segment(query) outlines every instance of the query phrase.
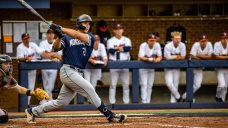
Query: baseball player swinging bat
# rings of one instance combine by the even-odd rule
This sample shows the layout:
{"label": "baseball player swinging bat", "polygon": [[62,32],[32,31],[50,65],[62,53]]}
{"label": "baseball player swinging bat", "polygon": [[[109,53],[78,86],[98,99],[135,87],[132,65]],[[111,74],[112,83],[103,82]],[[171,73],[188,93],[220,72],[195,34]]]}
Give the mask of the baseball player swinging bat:
{"label": "baseball player swinging bat", "polygon": [[23,7],[29,9],[31,13],[32,13],[38,17],[43,21],[49,25],[50,27],[50,23],[46,20],[35,10],[27,3],[23,0],[17,0]]}

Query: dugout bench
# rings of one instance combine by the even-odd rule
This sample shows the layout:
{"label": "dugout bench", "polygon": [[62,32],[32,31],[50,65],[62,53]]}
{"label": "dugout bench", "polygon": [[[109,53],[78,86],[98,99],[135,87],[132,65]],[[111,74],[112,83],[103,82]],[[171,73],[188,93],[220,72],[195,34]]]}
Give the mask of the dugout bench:
{"label": "dugout bench", "polygon": [[[171,61],[164,60],[159,63],[153,64],[148,62],[134,61],[109,61],[106,68],[113,69],[125,68],[126,69],[131,69],[132,73],[132,92],[131,90],[132,96],[132,103],[128,104],[113,104],[107,105],[111,109],[146,109],[173,108],[173,109],[184,108],[228,108],[228,103],[215,103],[217,102],[209,103],[193,103],[193,68],[205,67],[206,68],[228,68],[228,60],[187,60],[177,61],[173,60]],[[176,103],[159,103],[143,104],[139,104],[140,95],[139,94],[139,68],[150,69],[179,68],[186,70],[186,87],[187,95],[186,102]],[[20,76],[20,84],[27,87],[28,83],[28,70],[37,69],[59,69],[63,65],[59,62],[22,62],[19,64]],[[77,99],[77,104],[71,104],[63,108],[63,110],[86,110],[97,109],[93,105],[89,104],[84,104],[84,98],[78,94]],[[19,111],[24,111],[24,109],[28,107],[28,97],[25,95],[19,95]],[[86,69],[87,68],[103,68],[102,66],[98,66],[94,67],[94,66],[87,65]]]}

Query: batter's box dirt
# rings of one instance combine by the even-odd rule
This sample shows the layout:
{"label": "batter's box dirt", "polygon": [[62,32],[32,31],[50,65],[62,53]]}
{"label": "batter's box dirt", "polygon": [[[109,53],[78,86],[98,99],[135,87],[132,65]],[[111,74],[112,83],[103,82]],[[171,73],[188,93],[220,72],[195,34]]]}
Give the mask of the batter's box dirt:
{"label": "batter's box dirt", "polygon": [[170,117],[155,116],[157,117],[150,116],[146,116],[144,117],[129,117],[127,121],[124,123],[110,123],[103,117],[97,117],[67,118],[68,117],[62,118],[37,118],[37,123],[35,124],[27,124],[26,119],[24,118],[20,118],[10,119],[8,123],[0,125],[0,128],[36,128],[34,127],[43,128],[95,128],[109,128],[107,127],[116,128],[227,128],[228,124],[228,117],[174,117],[168,116]]}

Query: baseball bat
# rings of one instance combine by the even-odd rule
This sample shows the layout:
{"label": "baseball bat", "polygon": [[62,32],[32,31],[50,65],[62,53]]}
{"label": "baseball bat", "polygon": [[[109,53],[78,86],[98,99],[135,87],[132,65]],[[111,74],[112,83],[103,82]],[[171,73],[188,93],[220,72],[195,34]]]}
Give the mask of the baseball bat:
{"label": "baseball bat", "polygon": [[17,0],[23,7],[29,9],[29,11],[38,17],[43,21],[49,25],[51,24],[43,18],[38,12],[27,3],[23,0]]}

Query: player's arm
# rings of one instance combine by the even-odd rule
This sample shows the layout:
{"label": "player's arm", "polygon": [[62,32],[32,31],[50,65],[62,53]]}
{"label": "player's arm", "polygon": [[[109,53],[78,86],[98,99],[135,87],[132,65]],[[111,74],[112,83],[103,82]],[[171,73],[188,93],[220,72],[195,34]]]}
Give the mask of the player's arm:
{"label": "player's arm", "polygon": [[92,58],[94,57],[90,57],[88,61],[89,62],[95,65],[96,64],[96,60],[94,59]]}
{"label": "player's arm", "polygon": [[191,59],[199,60],[200,58],[198,56],[194,55],[190,55],[191,57]]}
{"label": "player's arm", "polygon": [[66,34],[73,38],[75,38],[81,40],[81,41],[86,43],[90,43],[90,41],[88,35],[88,34],[83,33],[79,31],[75,31],[77,30],[67,28],[61,27],[61,31]]}
{"label": "player's arm", "polygon": [[197,57],[203,60],[208,60],[212,58],[212,55],[197,55]]}
{"label": "player's arm", "polygon": [[148,57],[140,56],[138,57],[140,61],[148,62],[152,62],[153,60],[153,58],[149,59]]}
{"label": "player's arm", "polygon": [[19,94],[31,96],[34,95],[34,91],[28,89],[17,84],[16,84],[14,88],[11,88],[15,90],[19,93]]}
{"label": "player's arm", "polygon": [[56,52],[60,50],[61,48],[61,39],[57,38],[54,42],[52,47],[52,51]]}
{"label": "player's arm", "polygon": [[224,60],[228,59],[228,55],[215,55],[215,59]]}
{"label": "player's arm", "polygon": [[23,52],[24,51],[21,47],[17,47],[17,59],[21,62],[31,61],[32,60],[32,56],[25,56]]}
{"label": "player's arm", "polygon": [[158,56],[157,58],[154,58],[156,59],[152,62],[156,63],[160,62],[162,60],[162,56]]}

